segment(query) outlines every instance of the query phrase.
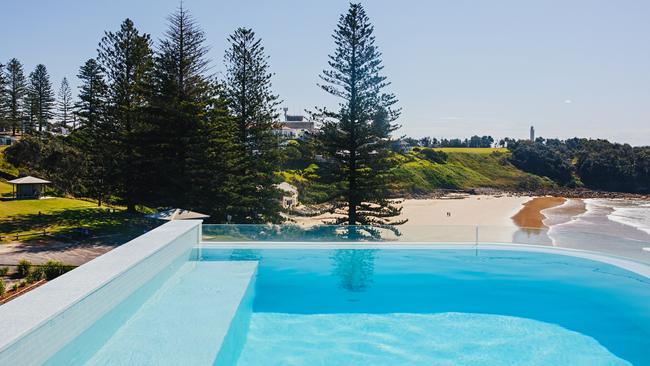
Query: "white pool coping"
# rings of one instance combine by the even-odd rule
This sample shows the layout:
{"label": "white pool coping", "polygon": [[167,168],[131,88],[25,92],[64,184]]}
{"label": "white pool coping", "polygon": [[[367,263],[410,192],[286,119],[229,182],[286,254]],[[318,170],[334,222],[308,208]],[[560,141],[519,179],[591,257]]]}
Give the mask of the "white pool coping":
{"label": "white pool coping", "polygon": [[401,244],[376,242],[350,243],[352,242],[331,243],[305,242],[264,242],[260,243],[250,242],[233,242],[201,242],[197,248],[200,254],[203,249],[229,249],[310,249],[320,250],[337,249],[364,249],[435,250],[451,250],[455,249],[478,250],[491,250],[514,251],[544,253],[575,257],[612,265],[650,279],[650,265],[630,259],[585,250],[538,245],[507,243],[441,243],[411,242]]}

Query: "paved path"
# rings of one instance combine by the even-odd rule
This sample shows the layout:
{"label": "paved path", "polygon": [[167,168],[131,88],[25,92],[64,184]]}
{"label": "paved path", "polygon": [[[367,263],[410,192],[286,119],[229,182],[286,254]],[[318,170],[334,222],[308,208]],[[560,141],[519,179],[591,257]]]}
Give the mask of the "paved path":
{"label": "paved path", "polygon": [[17,264],[19,260],[26,259],[35,264],[44,264],[48,259],[58,260],[71,265],[80,265],[89,261],[102,254],[118,246],[110,242],[104,242],[99,238],[92,240],[86,240],[82,243],[76,242],[61,242],[53,240],[35,240],[27,243],[17,242],[12,242],[5,244],[0,244],[0,265],[8,265]]}

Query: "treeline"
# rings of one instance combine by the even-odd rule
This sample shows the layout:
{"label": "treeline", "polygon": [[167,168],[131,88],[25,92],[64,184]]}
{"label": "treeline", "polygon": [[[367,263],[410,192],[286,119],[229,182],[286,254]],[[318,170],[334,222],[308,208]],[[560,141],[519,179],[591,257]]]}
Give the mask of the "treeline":
{"label": "treeline", "polygon": [[612,143],[606,140],[593,140],[581,138],[574,138],[566,140],[537,138],[534,142],[526,140],[509,140],[508,147],[512,153],[511,162],[517,167],[527,172],[551,178],[559,184],[570,187],[579,187],[583,186],[591,189],[600,190],[639,193],[650,193],[650,147],[633,147],[627,144]]}
{"label": "treeline", "polygon": [[481,136],[475,135],[464,139],[456,138],[449,139],[443,138],[439,139],[434,137],[424,137],[419,139],[409,138],[404,139],[409,145],[414,146],[426,147],[441,148],[449,147],[454,148],[468,147],[471,148],[488,148],[493,147],[495,141],[492,136]]}
{"label": "treeline", "polygon": [[[59,97],[57,124],[52,113],[53,99],[45,67],[41,68],[38,98],[32,123],[32,106],[22,74],[17,60],[10,61],[2,81],[3,105],[7,106],[0,118],[13,133],[23,130],[23,138],[6,151],[6,158],[26,172],[34,172],[52,180],[59,189],[70,194],[123,204],[133,211],[138,204],[153,207],[178,207],[210,214],[212,222],[259,223],[282,221],[278,173],[287,154],[304,154],[292,144],[282,147],[276,124],[279,99],[272,89],[268,60],[260,40],[251,29],[240,28],[228,37],[229,46],[224,57],[225,77],[220,80],[210,75],[205,34],[183,7],[169,17],[168,31],[156,45],[127,18],[116,31],[107,31],[99,43],[97,56],[87,60],[79,70],[80,92],[72,109],[63,108],[65,98]],[[319,152],[320,159],[315,178],[322,186],[332,187],[325,193],[325,211],[339,214],[332,224],[388,226],[404,222],[392,219],[400,213],[401,207],[389,198],[395,159],[391,159],[392,133],[399,127],[395,122],[400,114],[396,97],[385,90],[390,84],[382,73],[381,53],[375,43],[374,28],[361,4],[350,4],[348,11],[341,15],[333,36],[336,45],[320,77],[322,90],[339,100],[337,109],[318,108],[311,114],[322,126],[311,138],[312,149]],[[61,121],[72,110],[74,124],[69,134],[57,133],[70,125]]]}
{"label": "treeline", "polygon": [[251,29],[240,28],[228,37],[229,46],[224,57],[225,78],[220,81],[210,74],[205,34],[189,13],[182,7],[168,18],[168,29],[160,41],[155,44],[149,34],[141,32],[129,18],[116,31],[107,31],[99,43],[97,56],[87,60],[79,69],[79,95],[74,103],[67,81],[63,81],[58,98],[54,97],[46,68],[39,64],[26,81],[19,61],[12,58],[2,70],[1,124],[15,134],[22,132],[21,140],[6,150],[6,158],[24,173],[33,173],[52,180],[57,188],[66,193],[96,199],[100,205],[107,201],[124,205],[133,212],[139,204],[154,207],[180,207],[210,214],[213,222],[281,222],[279,201],[280,193],[275,186],[281,154],[275,125],[278,96],[272,92],[268,60],[260,40]]}

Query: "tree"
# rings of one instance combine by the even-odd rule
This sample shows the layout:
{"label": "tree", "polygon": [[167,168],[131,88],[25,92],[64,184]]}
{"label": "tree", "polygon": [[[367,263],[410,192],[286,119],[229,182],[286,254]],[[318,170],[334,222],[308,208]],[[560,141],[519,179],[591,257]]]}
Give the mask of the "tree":
{"label": "tree", "polygon": [[50,128],[49,124],[53,116],[53,109],[55,101],[53,90],[46,67],[42,64],[38,64],[33,72],[29,75],[30,81],[28,91],[28,97],[30,108],[30,124],[28,130],[32,132],[36,130],[40,133]]}
{"label": "tree", "polygon": [[8,117],[7,113],[8,101],[8,89],[7,91],[8,82],[7,78],[5,74],[5,65],[0,63],[0,129],[4,130],[9,127],[7,119]]}
{"label": "tree", "polygon": [[150,35],[140,33],[129,18],[121,24],[120,30],[116,32],[106,32],[99,45],[98,58],[106,77],[108,84],[108,116],[114,125],[105,143],[114,147],[115,154],[113,157],[114,163],[112,167],[116,191],[121,194],[129,211],[134,211],[143,190],[149,189],[139,178],[141,174],[149,169],[142,157],[143,140],[147,136],[142,132],[146,130],[144,114],[150,98],[152,70],[153,61]]}
{"label": "tree", "polygon": [[[205,126],[209,117],[209,109],[213,107],[213,90],[210,78],[207,74],[208,61],[207,56],[208,48],[205,44],[205,34],[193,18],[181,4],[180,8],[168,18],[168,28],[162,40],[155,58],[154,81],[154,92],[150,115],[151,117],[150,145],[153,170],[148,178],[151,182],[156,182],[158,188],[153,196],[148,198],[152,204],[161,206],[188,207],[187,189],[195,185],[188,173],[188,162],[191,142],[195,140],[201,126]],[[193,156],[193,160],[204,160],[197,156]],[[192,153],[201,154],[198,150],[192,149]]]}
{"label": "tree", "polygon": [[89,59],[81,67],[77,76],[81,82],[78,101],[75,105],[75,111],[80,120],[80,128],[95,129],[102,120],[106,113],[108,88],[103,76],[101,67],[95,59]]}
{"label": "tree", "polygon": [[[72,112],[73,106],[73,101],[72,92],[69,85],[66,77],[64,77],[60,86],[58,94],[57,109],[58,118],[59,122],[59,129],[62,131],[69,131],[69,127],[73,121],[73,116]],[[70,126],[72,128],[77,126]]]}
{"label": "tree", "polygon": [[25,101],[24,99],[27,91],[27,87],[21,63],[17,59],[13,58],[7,63],[8,88],[7,95],[8,103],[8,122],[12,129],[12,134],[15,136],[21,126],[24,116],[24,107]]}
{"label": "tree", "polygon": [[89,197],[97,199],[98,206],[102,205],[106,197],[110,195],[110,184],[111,180],[109,174],[114,155],[112,146],[107,143],[117,132],[113,130],[114,126],[107,117],[107,101],[108,87],[103,77],[101,68],[95,59],[88,59],[84,65],[80,67],[78,77],[81,82],[78,101],[75,105],[75,112],[80,120],[79,128],[73,131],[71,135],[71,140],[85,156],[87,160],[86,168],[83,177],[85,192]]}
{"label": "tree", "polygon": [[396,230],[391,226],[406,222],[392,219],[401,213],[401,207],[389,199],[390,177],[396,162],[391,160],[389,147],[391,143],[390,133],[398,127],[394,122],[399,117],[399,109],[392,109],[397,101],[394,95],[382,91],[389,86],[386,76],[381,75],[382,68],[381,54],[375,44],[374,29],[361,4],[351,4],[347,13],[341,16],[333,36],[336,46],[334,54],[329,56],[329,69],[324,71],[320,77],[324,83],[321,88],[328,93],[340,99],[339,110],[334,112],[320,108],[316,114],[322,121],[322,126],[317,138],[322,146],[328,163],[323,164],[324,172],[322,176],[331,183],[336,184],[337,190],[332,199],[330,211],[342,215],[332,224],[363,225],[386,227]]}
{"label": "tree", "polygon": [[274,186],[277,181],[274,173],[280,168],[281,154],[279,146],[279,136],[274,132],[277,128],[277,108],[280,103],[278,95],[273,94],[271,81],[273,74],[269,72],[268,56],[266,56],[260,40],[251,29],[238,28],[228,39],[230,45],[225,54],[226,73],[225,92],[230,111],[237,123],[237,132],[239,145],[244,158],[240,165],[237,173],[240,204],[232,208],[231,215],[236,222],[282,222],[279,200],[282,193]]}
{"label": "tree", "polygon": [[524,171],[535,174],[548,177],[564,185],[568,184],[572,181],[573,170],[571,159],[566,150],[552,147],[541,142],[535,142],[524,140],[519,140],[521,141],[508,143],[508,147],[512,153],[510,160],[516,167]]}

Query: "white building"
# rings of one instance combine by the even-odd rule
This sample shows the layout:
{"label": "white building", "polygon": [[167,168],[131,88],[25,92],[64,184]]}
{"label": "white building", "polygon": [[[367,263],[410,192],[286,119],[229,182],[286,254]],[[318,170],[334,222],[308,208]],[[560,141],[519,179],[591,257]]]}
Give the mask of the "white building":
{"label": "white building", "polygon": [[306,116],[298,115],[288,115],[288,108],[284,108],[284,121],[280,122],[281,127],[277,132],[282,136],[288,138],[299,138],[303,136],[308,133],[313,133],[315,130],[315,121],[309,121]]}

